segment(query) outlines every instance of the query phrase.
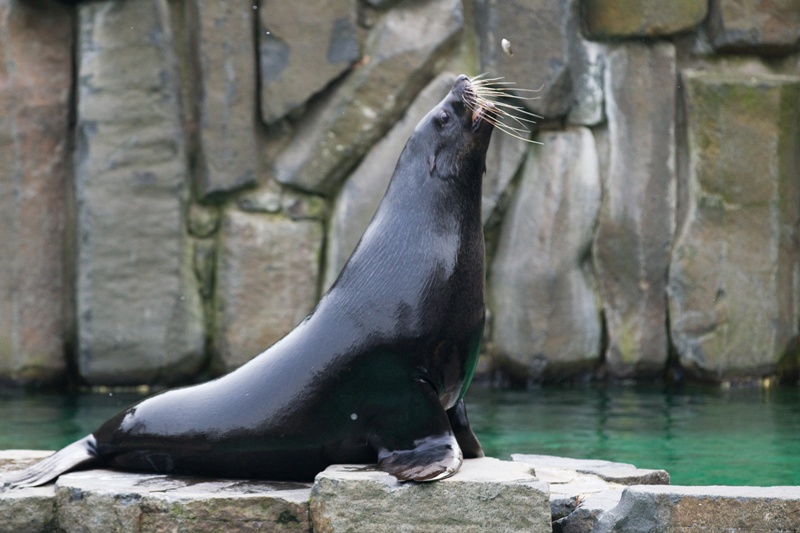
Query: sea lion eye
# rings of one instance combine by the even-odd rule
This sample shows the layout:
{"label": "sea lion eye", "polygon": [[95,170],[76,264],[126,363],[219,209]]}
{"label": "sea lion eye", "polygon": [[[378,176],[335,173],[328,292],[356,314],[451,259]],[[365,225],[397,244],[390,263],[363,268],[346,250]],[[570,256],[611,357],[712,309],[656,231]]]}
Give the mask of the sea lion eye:
{"label": "sea lion eye", "polygon": [[441,125],[447,124],[450,118],[450,116],[448,112],[444,110],[443,109],[440,113],[438,118]]}

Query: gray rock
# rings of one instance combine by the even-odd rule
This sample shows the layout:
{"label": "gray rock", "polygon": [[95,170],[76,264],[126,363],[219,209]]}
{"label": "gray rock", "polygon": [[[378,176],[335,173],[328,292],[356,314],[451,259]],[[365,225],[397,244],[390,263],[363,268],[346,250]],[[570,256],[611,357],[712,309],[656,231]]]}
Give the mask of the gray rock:
{"label": "gray rock", "polygon": [[259,137],[254,26],[252,2],[219,2],[215,0],[193,0],[192,4],[197,18],[196,37],[198,56],[197,91],[199,151],[197,165],[197,189],[201,197],[222,193],[253,184],[259,175]]}
{"label": "gray rock", "polygon": [[394,126],[391,131],[374,146],[345,182],[336,198],[332,215],[329,223],[325,271],[323,287],[326,291],[334,282],[370,222],[387,187],[400,154],[408,139],[421,118],[449,92],[457,76],[450,73],[443,73],[436,78],[421,91],[404,115]]}
{"label": "gray rock", "polygon": [[666,471],[640,469],[628,464],[597,460],[587,460],[548,456],[514,454],[512,460],[525,463],[534,467],[536,476],[550,485],[550,502],[553,519],[553,532],[558,533],[587,533],[593,530],[606,514],[618,505],[625,486],[642,483],[653,484],[669,484],[669,475]]}
{"label": "gray rock", "polygon": [[595,126],[605,121],[604,82],[606,46],[579,38],[571,41],[570,61],[573,74],[573,94],[574,100],[567,117],[567,122],[574,125]]}
{"label": "gray rock", "polygon": [[523,462],[534,466],[538,476],[543,477],[539,473],[542,468],[573,471],[584,474],[594,475],[607,482],[628,485],[642,484],[653,485],[669,484],[670,480],[669,474],[665,470],[651,469],[641,469],[631,464],[591,459],[578,459],[540,455],[520,454],[511,455],[512,461]]}
{"label": "gray rock", "polygon": [[687,218],[673,250],[669,284],[671,335],[683,366],[709,379],[755,378],[778,371],[779,361],[798,340],[798,285],[800,281],[797,217],[800,210],[800,182],[797,178],[800,167],[800,77],[685,71],[689,187],[690,193]]}
{"label": "gray rock", "polygon": [[318,475],[311,493],[310,506],[314,531],[318,533],[348,531],[393,532],[397,531],[470,533],[482,531],[503,532],[551,532],[551,519],[548,501],[548,486],[531,475],[527,466],[488,458],[465,460],[460,470],[452,477],[433,483],[400,483],[391,475],[365,467],[340,465],[330,467]]}
{"label": "gray rock", "polygon": [[660,0],[583,0],[583,25],[589,37],[595,39],[643,36],[650,37],[672,34],[688,30],[702,22],[708,11],[708,0],[683,0],[667,2]]}
{"label": "gray rock", "polygon": [[309,484],[235,480],[210,480],[195,478],[126,473],[103,470],[93,470],[60,476],[56,485],[56,498],[58,525],[65,533],[105,533],[111,531],[142,532],[253,532],[257,531],[280,532],[298,531],[307,532],[311,531],[307,503],[310,491]]}
{"label": "gray rock", "polygon": [[485,228],[501,218],[501,214],[511,182],[517,175],[530,147],[529,143],[499,131],[495,129],[486,157],[486,171],[483,178],[482,197],[482,219]]}
{"label": "gray rock", "polygon": [[674,47],[666,42],[652,45],[628,44],[616,47],[608,53],[606,69],[606,110],[608,117],[608,168],[602,168],[604,195],[593,250],[608,332],[607,367],[613,376],[622,378],[660,376],[667,360],[668,349],[666,304],[666,280],[670,249],[675,229],[676,189],[674,116],[676,76]]}
{"label": "gray rock", "polygon": [[795,531],[800,529],[800,487],[730,487],[722,486],[700,487],[665,486],[632,486],[623,492],[619,505],[600,520],[594,531],[598,533],[614,532],[637,533],[641,532],[700,531]]}
{"label": "gray rock", "polygon": [[0,382],[33,383],[51,383],[62,380],[66,367],[65,352],[65,330],[70,321],[67,291],[67,239],[66,230],[69,175],[70,99],[73,63],[71,51],[74,37],[71,11],[58,2],[6,2],[0,2],[0,226],[2,233],[0,240]]}
{"label": "gray rock", "polygon": [[800,0],[774,0],[768,3],[756,0],[710,0],[710,13],[705,27],[714,49],[720,52],[734,51],[750,53],[779,54],[789,53],[800,49]]}
{"label": "gray rock", "polygon": [[418,91],[432,78],[438,63],[450,50],[463,26],[461,2],[457,0],[444,0],[435,2],[409,2],[389,11],[370,32],[365,47],[365,61],[337,86],[336,90],[311,107],[297,126],[294,138],[278,156],[274,165],[275,179],[284,184],[311,192],[330,196],[350,170],[375,142],[389,130]]}
{"label": "gray rock", "polygon": [[189,190],[187,157],[179,112],[176,68],[166,0],[151,0],[134,2],[94,2],[79,5],[77,140],[75,171],[78,227],[76,289],[78,340],[78,370],[87,383],[128,384],[177,381],[195,371],[202,362],[204,345],[203,319],[197,283],[192,268],[192,253],[184,213]]}
{"label": "gray rock", "polygon": [[240,366],[284,336],[311,311],[317,300],[318,272],[323,236],[321,223],[317,221],[293,221],[280,215],[245,213],[230,209],[225,213],[220,232],[220,241],[217,257],[217,289],[215,293],[215,321],[217,329],[214,340],[216,351],[215,369],[228,371]]}
{"label": "gray rock", "polygon": [[[578,38],[578,0],[567,0],[556,2],[545,0],[511,0],[500,2],[489,0],[477,0],[475,8],[476,28],[480,44],[480,67],[482,72],[489,72],[493,76],[501,76],[515,83],[517,87],[531,90],[543,89],[537,93],[519,93],[523,96],[533,96],[538,99],[525,101],[525,106],[534,112],[548,118],[566,115],[573,101],[573,75],[570,69],[569,49],[571,40]],[[502,38],[510,41],[514,56],[509,56],[501,47]]]}
{"label": "gray rock", "polygon": [[600,200],[600,188],[597,156],[591,132],[585,128],[573,128],[562,132],[547,133],[540,136],[543,146],[534,146],[529,153],[522,178],[503,224],[488,283],[488,301],[493,313],[492,336],[496,361],[512,378],[521,382],[574,374],[598,362],[601,337],[600,315],[595,302],[593,278],[587,263]]}
{"label": "gray rock", "polygon": [[263,121],[269,125],[302,105],[313,95],[319,92],[360,58],[361,45],[355,19],[355,3],[350,0],[312,0],[300,3],[286,2],[264,2],[259,10],[260,21],[259,36],[259,54],[261,82],[261,109]]}

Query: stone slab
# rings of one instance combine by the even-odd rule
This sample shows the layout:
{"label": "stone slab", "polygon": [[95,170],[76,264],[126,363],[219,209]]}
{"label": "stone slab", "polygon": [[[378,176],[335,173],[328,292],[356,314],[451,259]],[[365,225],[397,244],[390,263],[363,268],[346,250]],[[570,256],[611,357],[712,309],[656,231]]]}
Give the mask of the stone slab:
{"label": "stone slab", "polygon": [[550,501],[554,533],[589,533],[605,515],[618,505],[625,486],[637,484],[669,484],[669,474],[662,470],[638,469],[634,465],[598,460],[591,460],[539,455],[513,454],[512,460],[531,465],[538,477],[550,485]]}
{"label": "stone slab", "polygon": [[800,206],[800,110],[800,76],[755,75],[747,72],[683,71],[686,96],[689,206],[686,220],[673,248],[668,290],[672,339],[682,365],[697,375],[714,380],[753,379],[777,372],[786,352],[795,348],[798,337],[798,291],[800,276],[797,217]]}
{"label": "stone slab", "polygon": [[197,166],[196,187],[200,197],[209,197],[254,184],[259,175],[259,132],[256,47],[254,31],[256,12],[253,8],[254,2],[220,2],[216,0],[192,0],[191,4],[196,22],[197,77],[195,89],[197,93],[199,150]]}
{"label": "stone slab", "polygon": [[78,7],[79,23],[75,171],[77,218],[76,297],[78,345],[77,365],[80,377],[90,384],[174,383],[195,372],[204,359],[204,326],[198,286],[192,267],[192,249],[184,213],[190,190],[187,150],[180,112],[177,68],[167,0],[144,0],[133,2],[84,2]]}
{"label": "stone slab", "polygon": [[706,25],[706,31],[716,52],[736,52],[768,54],[786,54],[800,49],[800,0],[774,0],[767,2],[756,0],[710,0],[709,16]]}
{"label": "stone slab", "polygon": [[[52,484],[41,487],[26,488],[8,492],[3,492],[0,488],[0,533],[45,533],[57,531],[57,520],[55,502],[55,489]],[[52,454],[52,451],[24,450],[0,450],[0,485],[3,473],[23,469]]]}
{"label": "stone slab", "polygon": [[529,151],[517,190],[504,219],[488,282],[488,302],[493,315],[492,329],[493,355],[498,364],[512,380],[523,383],[574,375],[599,363],[602,330],[588,254],[596,223],[601,194],[597,155],[592,134],[588,128],[575,127],[561,132],[548,132],[538,136],[544,146],[533,146]]}
{"label": "stone slab", "polygon": [[58,2],[20,2],[0,1],[0,226],[2,233],[0,240],[0,382],[50,384],[63,380],[66,368],[65,333],[71,320],[68,292],[69,277],[67,228],[71,148],[70,108],[73,62],[72,51],[74,36],[73,16],[69,8]]}
{"label": "stone slab", "polygon": [[348,531],[395,532],[400,531],[469,533],[482,531],[503,532],[551,533],[551,522],[547,485],[531,475],[529,466],[488,458],[465,460],[460,470],[452,477],[433,483],[400,483],[393,476],[367,467],[340,465],[330,467],[318,475],[311,493],[310,506],[312,519],[316,533]]}
{"label": "stone slab", "polygon": [[800,487],[745,487],[711,486],[696,487],[682,486],[632,486],[623,492],[618,506],[602,518],[594,531],[598,533],[615,532],[637,533],[642,532],[671,532],[678,531],[682,533],[714,531],[740,532],[796,531],[800,528]]}
{"label": "stone slab", "polygon": [[676,194],[675,127],[672,118],[676,109],[676,51],[671,43],[644,44],[628,43],[613,48],[606,54],[606,111],[608,118],[608,148],[607,165],[600,166],[603,179],[603,199],[592,251],[605,315],[608,340],[605,360],[609,373],[616,378],[646,378],[662,375],[668,355],[666,279],[675,227]]}
{"label": "stone slab", "polygon": [[297,483],[210,479],[127,473],[105,470],[91,470],[62,475],[56,483],[56,502],[59,527],[67,533],[105,533],[109,531],[144,532],[246,532],[265,531],[270,532],[311,531],[307,503],[311,485]]}
{"label": "stone slab", "polygon": [[660,0],[583,0],[583,25],[589,37],[594,39],[634,37],[652,37],[672,34],[688,30],[702,22],[706,16],[708,9],[708,0],[675,0],[667,2]]}

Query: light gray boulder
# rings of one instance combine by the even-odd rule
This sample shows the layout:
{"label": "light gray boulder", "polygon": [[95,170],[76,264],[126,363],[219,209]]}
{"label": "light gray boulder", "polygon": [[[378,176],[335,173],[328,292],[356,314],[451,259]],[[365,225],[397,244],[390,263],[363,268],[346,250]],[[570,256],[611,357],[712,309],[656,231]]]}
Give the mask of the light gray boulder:
{"label": "light gray boulder", "polygon": [[178,381],[193,373],[202,363],[204,347],[203,319],[197,282],[192,268],[192,251],[185,214],[189,192],[188,163],[178,100],[178,83],[167,0],[144,0],[135,2],[97,2],[80,4],[77,79],[77,146],[74,160],[77,209],[76,306],[78,337],[78,370],[81,377],[91,384],[131,384]]}
{"label": "light gray boulder", "polygon": [[686,220],[673,249],[669,285],[671,335],[682,365],[700,376],[720,380],[759,377],[777,372],[784,356],[797,343],[800,273],[797,218],[800,211],[800,122],[800,77],[693,71],[683,71],[686,97],[689,205]]}
{"label": "light gray boulder", "polygon": [[606,55],[606,111],[608,118],[608,154],[602,155],[603,197],[593,250],[608,334],[608,346],[605,359],[610,374],[617,378],[658,376],[663,372],[668,355],[666,281],[670,251],[675,230],[676,196],[675,127],[676,83],[675,49],[671,43],[644,44],[632,43],[616,46]]}
{"label": "light gray boulder", "polygon": [[70,99],[72,82],[74,29],[71,10],[57,2],[6,2],[0,2],[0,229],[0,382],[29,383],[52,383],[62,380],[66,369],[65,334],[71,319],[68,291],[69,269],[67,258],[70,240],[67,231],[70,166]]}
{"label": "light gray boulder", "polygon": [[324,533],[348,531],[393,532],[399,531],[468,533],[485,531],[500,532],[551,533],[551,520],[547,486],[532,475],[529,466],[488,458],[465,460],[460,470],[450,478],[430,483],[400,483],[391,475],[368,467],[340,465],[330,467],[317,476],[311,493],[310,510],[315,533]]}
{"label": "light gray boulder", "polygon": [[492,342],[496,361],[513,380],[523,382],[576,374],[598,363],[602,330],[589,260],[589,253],[600,202],[600,186],[597,155],[591,131],[586,128],[573,128],[560,132],[548,132],[539,137],[543,144],[530,149],[519,185],[504,220],[489,276],[487,301],[492,311]]}

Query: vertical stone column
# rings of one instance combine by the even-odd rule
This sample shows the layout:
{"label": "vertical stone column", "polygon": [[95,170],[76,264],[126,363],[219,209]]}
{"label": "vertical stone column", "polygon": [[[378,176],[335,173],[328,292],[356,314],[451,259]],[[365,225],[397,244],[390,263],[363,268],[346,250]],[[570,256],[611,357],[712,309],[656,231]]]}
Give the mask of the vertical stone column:
{"label": "vertical stone column", "polygon": [[192,270],[191,248],[185,221],[189,188],[186,151],[178,101],[178,80],[166,0],[139,0],[122,2],[90,2],[78,6],[80,27],[78,60],[77,148],[75,158],[75,180],[78,222],[76,295],[80,376],[91,383],[113,383],[172,382],[193,371],[202,363],[204,339],[202,313],[196,280]]}
{"label": "vertical stone column", "polygon": [[197,90],[199,152],[197,166],[197,193],[201,198],[254,184],[258,176],[259,161],[258,146],[258,116],[254,22],[256,2],[205,0],[191,0],[195,9],[197,38],[195,44],[198,56]]}
{"label": "vertical stone column", "polygon": [[674,120],[676,83],[675,52],[672,44],[662,43],[653,45],[627,44],[613,49],[607,56],[606,81],[606,98],[608,122],[608,167],[604,173],[604,194],[594,246],[595,263],[598,274],[609,337],[606,359],[609,371],[615,377],[641,377],[657,375],[663,371],[668,355],[666,283],[670,249],[674,233],[676,185]]}
{"label": "vertical stone column", "polygon": [[2,233],[0,237],[0,381],[25,382],[52,382],[63,378],[65,369],[65,337],[67,302],[65,278],[66,202],[70,165],[69,111],[72,67],[73,18],[70,10],[57,2],[16,2],[0,0],[0,226]]}
{"label": "vertical stone column", "polygon": [[798,218],[800,203],[800,77],[685,71],[686,103],[690,197],[687,218],[673,251],[669,288],[672,338],[683,366],[705,377],[729,379],[775,373],[782,356],[797,343],[800,276],[798,252]]}
{"label": "vertical stone column", "polygon": [[492,343],[498,363],[512,379],[522,382],[575,375],[598,364],[601,338],[600,314],[594,293],[595,283],[589,267],[589,253],[600,200],[598,160],[592,133],[586,128],[571,128],[565,131],[544,134],[540,138],[544,146],[530,150],[517,192],[504,221],[489,280],[489,301],[492,312]]}

